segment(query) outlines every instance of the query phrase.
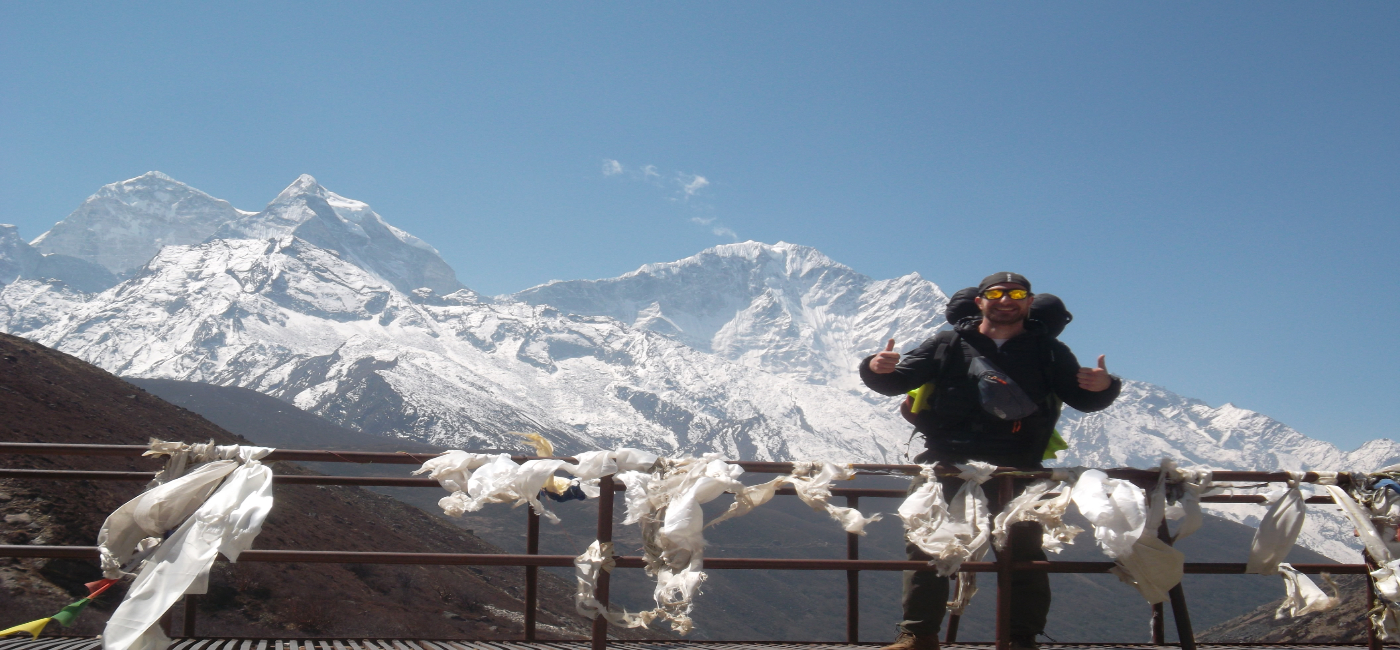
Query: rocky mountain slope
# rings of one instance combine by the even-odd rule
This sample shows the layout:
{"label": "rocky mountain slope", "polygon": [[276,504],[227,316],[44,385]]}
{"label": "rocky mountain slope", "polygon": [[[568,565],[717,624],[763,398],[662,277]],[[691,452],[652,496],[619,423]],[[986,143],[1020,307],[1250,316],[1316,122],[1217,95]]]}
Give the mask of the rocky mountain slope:
{"label": "rocky mountain slope", "polygon": [[[201,634],[228,636],[377,636],[519,638],[523,574],[519,568],[245,563],[219,562],[212,575],[209,593],[199,599],[197,629]],[[16,337],[0,334],[0,422],[6,441],[105,444],[144,444],[150,437],[235,444],[248,444],[193,413],[172,405],[85,362]],[[275,487],[275,505],[254,548],[491,553],[500,551],[467,531],[387,497],[356,488],[282,485]],[[140,482],[47,481],[0,478],[0,543],[92,546],[104,517],[143,488]],[[95,561],[0,558],[0,610],[11,624],[46,616],[87,593],[82,584],[102,577]],[[542,636],[577,639],[586,635],[587,623],[574,613],[570,583],[550,577],[542,580]],[[160,461],[140,458],[0,455],[0,467],[153,472]],[[49,633],[97,634],[120,598],[122,586],[97,601],[72,628],[51,627]],[[308,473],[294,464],[272,463],[275,473]]]}
{"label": "rocky mountain slope", "polygon": [[[368,206],[333,194],[303,175],[261,212],[235,211],[202,241],[166,245],[116,286],[93,295],[59,282],[20,278],[0,288],[0,330],[26,336],[127,376],[186,380],[250,388],[365,433],[462,448],[501,446],[513,429],[544,432],[565,451],[631,445],[671,455],[717,451],[735,458],[903,461],[908,428],[894,412],[895,401],[859,388],[852,366],[890,336],[911,347],[938,328],[944,292],[916,275],[873,281],[806,246],[749,242],[716,247],[681,261],[648,265],[616,279],[553,282],[510,297],[485,298],[443,280],[451,275],[425,244],[383,222]],[[1400,460],[1400,444],[1378,439],[1350,452],[1308,437],[1266,416],[1227,405],[1216,408],[1148,384],[1130,381],[1115,407],[1092,415],[1067,412],[1061,427],[1072,448],[1060,464],[1151,466],[1167,455],[1192,464],[1234,469],[1371,469]],[[160,223],[196,190],[167,187],[168,178],[151,174],[99,192],[131,197],[109,211],[132,232],[150,231],[141,219]],[[1303,543],[1334,558],[1351,560],[1356,552],[1348,527],[1325,508],[1316,508]],[[1217,512],[1248,524],[1259,508],[1241,506]],[[80,209],[63,231],[94,223],[96,211]]]}
{"label": "rocky mountain slope", "polygon": [[1365,644],[1367,639],[1368,588],[1364,577],[1348,575],[1334,577],[1341,603],[1330,611],[1307,614],[1296,618],[1276,619],[1275,613],[1282,599],[1263,605],[1251,612],[1213,626],[1199,633],[1198,640],[1204,643],[1291,644],[1302,645],[1341,644]]}

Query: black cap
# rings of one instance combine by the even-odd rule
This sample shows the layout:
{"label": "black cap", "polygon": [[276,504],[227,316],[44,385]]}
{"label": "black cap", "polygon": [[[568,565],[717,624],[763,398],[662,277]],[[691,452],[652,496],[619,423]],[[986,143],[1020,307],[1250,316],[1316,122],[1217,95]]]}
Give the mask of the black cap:
{"label": "black cap", "polygon": [[1022,285],[1027,291],[1031,291],[1031,284],[1025,277],[1020,274],[1008,272],[999,272],[988,276],[980,282],[977,289],[979,294],[984,291],[989,287],[999,284],[1008,283],[1013,283]]}

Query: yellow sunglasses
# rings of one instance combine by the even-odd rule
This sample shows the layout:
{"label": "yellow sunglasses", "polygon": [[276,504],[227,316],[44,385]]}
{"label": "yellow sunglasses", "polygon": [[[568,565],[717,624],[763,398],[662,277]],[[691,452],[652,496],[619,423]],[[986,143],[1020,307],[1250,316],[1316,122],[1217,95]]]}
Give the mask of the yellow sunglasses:
{"label": "yellow sunglasses", "polygon": [[983,297],[989,300],[997,300],[1001,298],[1005,295],[1017,301],[1026,299],[1030,294],[1029,290],[1021,289],[1006,290],[1000,289],[989,289],[983,292]]}

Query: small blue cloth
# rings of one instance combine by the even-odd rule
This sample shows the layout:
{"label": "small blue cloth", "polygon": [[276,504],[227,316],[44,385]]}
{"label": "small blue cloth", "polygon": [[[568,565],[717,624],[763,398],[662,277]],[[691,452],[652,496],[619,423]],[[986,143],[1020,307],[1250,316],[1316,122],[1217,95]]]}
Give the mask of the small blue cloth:
{"label": "small blue cloth", "polygon": [[1374,488],[1378,490],[1383,488],[1392,490],[1398,494],[1400,494],[1400,483],[1393,479],[1384,479],[1375,483]]}
{"label": "small blue cloth", "polygon": [[542,490],[541,494],[556,502],[562,502],[574,500],[586,500],[587,496],[582,490],[579,485],[575,484],[561,494],[555,494],[547,490]]}

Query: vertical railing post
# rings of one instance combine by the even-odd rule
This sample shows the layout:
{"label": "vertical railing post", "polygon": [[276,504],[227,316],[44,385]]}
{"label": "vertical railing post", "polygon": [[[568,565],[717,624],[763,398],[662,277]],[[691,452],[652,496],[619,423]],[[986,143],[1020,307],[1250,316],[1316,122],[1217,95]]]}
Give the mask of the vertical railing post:
{"label": "vertical railing post", "polygon": [[[1175,625],[1178,635],[1178,639],[1182,650],[1196,650],[1196,644],[1182,585],[1178,583],[1169,590],[1169,598],[1171,603]],[[1158,536],[1160,540],[1171,546],[1172,542],[1169,528],[1164,518],[1158,529]]]}
{"label": "vertical railing post", "polygon": [[[598,500],[597,540],[601,545],[610,544],[612,540],[613,510],[614,502],[614,475],[607,475],[600,480],[600,493]],[[592,650],[606,650],[607,643],[608,621],[607,617],[600,614],[593,621],[591,643]],[[600,570],[595,591],[596,598],[606,611],[609,602],[609,594],[610,572]]]}
{"label": "vertical railing post", "polygon": [[[995,633],[996,650],[1009,650],[1010,638],[1012,584],[1012,551],[1009,543],[1006,549],[997,554],[996,628]],[[1015,489],[1012,475],[1005,474],[997,478],[1000,502],[1003,506],[1014,498]]]}
{"label": "vertical railing post", "polygon": [[1165,645],[1164,607],[1162,602],[1151,605],[1151,643],[1158,646]]}
{"label": "vertical railing post", "polygon": [[[847,570],[847,642],[851,644],[859,644],[859,570]],[[859,560],[859,535],[852,533],[847,533],[847,560]],[[858,508],[859,496],[847,495],[846,500],[847,507]]]}
{"label": "vertical railing post", "polygon": [[1366,580],[1368,601],[1367,609],[1363,616],[1363,620],[1367,630],[1367,642],[1368,650],[1383,650],[1383,644],[1369,618],[1369,614],[1377,605],[1377,598],[1374,579],[1370,572],[1377,566],[1369,553],[1363,550],[1363,561],[1367,568]]}
{"label": "vertical railing post", "polygon": [[[534,641],[536,637],[538,570],[538,566],[526,566],[525,571],[524,634],[525,641]],[[527,544],[526,553],[530,555],[538,555],[539,549],[540,516],[531,508],[527,507]]]}
{"label": "vertical railing post", "polygon": [[195,631],[196,626],[197,604],[198,595],[192,594],[186,594],[184,597],[184,604],[182,634],[184,637],[191,638],[196,636]]}
{"label": "vertical railing post", "polygon": [[[948,614],[947,628],[945,632],[945,643],[950,644],[956,643],[960,624],[960,615],[955,613]],[[950,576],[950,581],[956,581],[956,584],[949,584],[954,590],[964,588],[961,583],[964,579],[964,576],[971,575],[960,572]],[[954,591],[951,593],[958,593]]]}

